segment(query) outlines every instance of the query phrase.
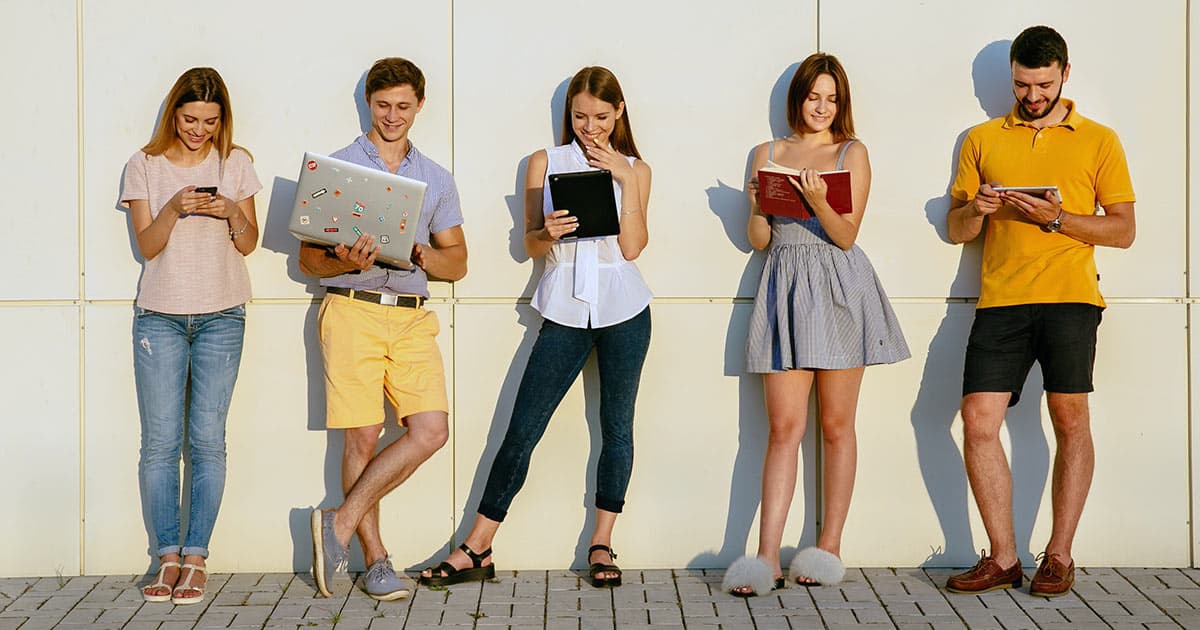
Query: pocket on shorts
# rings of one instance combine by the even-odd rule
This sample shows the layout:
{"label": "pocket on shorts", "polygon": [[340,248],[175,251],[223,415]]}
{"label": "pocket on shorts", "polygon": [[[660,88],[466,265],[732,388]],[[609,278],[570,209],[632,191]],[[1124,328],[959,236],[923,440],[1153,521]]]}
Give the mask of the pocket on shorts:
{"label": "pocket on shorts", "polygon": [[422,310],[423,314],[418,326],[418,330],[432,337],[436,337],[440,332],[440,321],[435,312],[427,310]]}

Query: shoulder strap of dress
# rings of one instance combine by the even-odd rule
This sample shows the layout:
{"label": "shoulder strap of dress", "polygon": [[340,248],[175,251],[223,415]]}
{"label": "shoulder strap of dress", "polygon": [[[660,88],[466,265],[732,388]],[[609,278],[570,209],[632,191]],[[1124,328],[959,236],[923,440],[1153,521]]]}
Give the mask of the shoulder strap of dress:
{"label": "shoulder strap of dress", "polygon": [[850,146],[858,141],[853,139],[844,143],[840,151],[839,152],[836,164],[836,170],[842,170],[845,155]]}
{"label": "shoulder strap of dress", "polygon": [[774,151],[774,147],[777,140],[773,138],[769,143],[768,156],[768,160],[773,161]]}

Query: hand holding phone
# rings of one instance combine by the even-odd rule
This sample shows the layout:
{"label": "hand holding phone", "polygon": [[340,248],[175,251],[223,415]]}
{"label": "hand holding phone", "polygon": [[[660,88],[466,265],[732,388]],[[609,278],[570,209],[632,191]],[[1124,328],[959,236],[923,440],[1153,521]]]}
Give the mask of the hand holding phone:
{"label": "hand holding phone", "polygon": [[217,194],[218,186],[205,186],[203,187],[196,187],[193,192],[200,193],[206,193],[213,197]]}

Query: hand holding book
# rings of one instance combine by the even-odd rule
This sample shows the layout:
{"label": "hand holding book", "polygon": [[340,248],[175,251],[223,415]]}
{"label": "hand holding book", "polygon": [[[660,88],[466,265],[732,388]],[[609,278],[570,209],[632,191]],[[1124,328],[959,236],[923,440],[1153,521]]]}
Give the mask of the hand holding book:
{"label": "hand holding book", "polygon": [[828,186],[820,173],[814,169],[801,169],[800,175],[795,177],[789,177],[789,182],[805,200],[809,208],[813,209],[816,205],[827,201]]}
{"label": "hand holding book", "polygon": [[853,212],[850,170],[819,172],[813,170],[799,171],[782,167],[771,166],[758,170],[758,199],[760,208],[764,213],[803,219],[813,218],[812,203],[822,198],[839,214],[848,214]]}

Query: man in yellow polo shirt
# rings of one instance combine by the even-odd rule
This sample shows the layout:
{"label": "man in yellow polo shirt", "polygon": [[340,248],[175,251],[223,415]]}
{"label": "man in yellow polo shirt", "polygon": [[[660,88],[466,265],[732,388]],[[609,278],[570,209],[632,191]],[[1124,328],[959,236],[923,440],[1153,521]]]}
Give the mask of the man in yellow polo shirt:
{"label": "man in yellow polo shirt", "polygon": [[[1010,57],[1015,104],[1011,113],[971,129],[962,145],[947,222],[951,241],[964,242],[977,238],[986,224],[979,299],[966,353],[961,413],[964,423],[964,458],[968,476],[992,549],[970,571],[948,578],[947,591],[973,593],[1020,586],[1023,578],[1013,528],[1011,475],[999,434],[1008,407],[1016,404],[1033,361],[1041,365],[1048,406],[1057,441],[1052,483],[1053,530],[1030,588],[1031,594],[1052,598],[1069,592],[1075,578],[1071,547],[1095,468],[1088,405],[1095,351],[1096,333],[1104,306],[1093,254],[1095,245],[1129,248],[1135,236],[1134,195],[1124,153],[1114,131],[1080,115],[1074,103],[1060,97],[1070,71],[1065,40],[1052,28],[1037,25],[1023,31],[1012,43]],[[1028,188],[1052,185],[1056,190],[1020,192],[1002,188]]]}

